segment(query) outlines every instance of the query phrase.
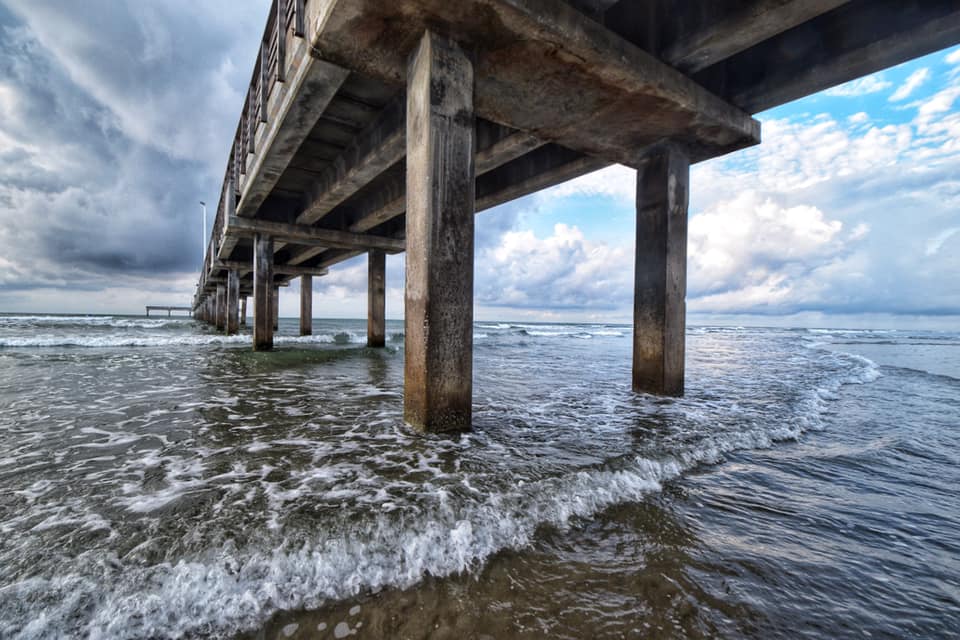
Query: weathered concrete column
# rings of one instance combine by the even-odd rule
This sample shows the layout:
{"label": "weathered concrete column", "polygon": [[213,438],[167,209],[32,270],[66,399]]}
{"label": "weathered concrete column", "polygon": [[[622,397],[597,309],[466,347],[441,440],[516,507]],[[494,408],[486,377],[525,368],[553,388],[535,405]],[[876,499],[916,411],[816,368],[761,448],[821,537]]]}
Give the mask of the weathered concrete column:
{"label": "weathered concrete column", "polygon": [[279,329],[279,298],[280,286],[274,286],[273,291],[272,303],[273,305],[272,310],[273,326],[273,330],[276,331]]}
{"label": "weathered concrete column", "polygon": [[407,78],[407,180],[405,322],[405,386],[404,411],[406,420],[417,430],[432,432],[466,429],[471,426],[474,226],[475,186],[474,74],[471,61],[456,43],[427,31],[410,60]]}
{"label": "weathered concrete column", "polygon": [[637,209],[633,364],[633,387],[634,391],[681,397],[684,392],[687,219],[689,195],[689,158],[680,150],[670,145],[649,151],[637,172]]}
{"label": "weathered concrete column", "polygon": [[301,278],[300,301],[300,336],[307,336],[312,335],[312,302],[313,298],[312,275],[303,275]]}
{"label": "weathered concrete column", "polygon": [[367,346],[377,348],[385,346],[385,253],[381,250],[370,250],[368,254],[368,295]]}
{"label": "weathered concrete column", "polygon": [[216,294],[216,305],[215,309],[216,321],[216,328],[222,331],[226,329],[226,286],[221,284],[222,285],[217,285]]}
{"label": "weathered concrete column", "polygon": [[273,238],[262,234],[255,234],[254,239],[254,281],[253,346],[255,351],[272,349],[273,345]]}
{"label": "weathered concrete column", "polygon": [[235,269],[228,271],[227,285],[226,316],[226,335],[233,335],[237,334],[239,329],[238,325],[239,287],[239,274]]}
{"label": "weathered concrete column", "polygon": [[240,315],[239,322],[240,326],[246,326],[247,322],[247,296],[245,295],[241,297]]}

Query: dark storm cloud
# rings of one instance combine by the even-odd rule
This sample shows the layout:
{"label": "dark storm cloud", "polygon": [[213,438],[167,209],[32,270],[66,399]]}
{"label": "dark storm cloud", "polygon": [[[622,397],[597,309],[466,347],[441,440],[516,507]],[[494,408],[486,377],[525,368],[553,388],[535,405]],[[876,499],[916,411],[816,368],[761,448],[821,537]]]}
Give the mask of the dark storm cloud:
{"label": "dark storm cloud", "polygon": [[136,274],[164,275],[195,270],[201,261],[200,199],[215,201],[265,13],[262,3],[227,3],[53,2],[11,0],[8,10],[0,6],[0,288],[7,290],[52,287],[93,288],[113,286]]}

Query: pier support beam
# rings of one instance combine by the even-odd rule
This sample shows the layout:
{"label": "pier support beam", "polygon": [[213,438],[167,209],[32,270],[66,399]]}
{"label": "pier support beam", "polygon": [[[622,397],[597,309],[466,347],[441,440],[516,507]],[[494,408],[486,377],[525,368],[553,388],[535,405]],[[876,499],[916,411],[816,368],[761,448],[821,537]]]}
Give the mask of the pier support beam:
{"label": "pier support beam", "polygon": [[307,336],[312,335],[312,302],[313,298],[312,275],[301,275],[300,302],[300,336]]}
{"label": "pier support beam", "polygon": [[257,233],[254,237],[254,290],[253,347],[255,351],[270,350],[273,346],[273,241],[272,237]]}
{"label": "pier support beam", "polygon": [[368,297],[367,346],[376,348],[385,347],[385,253],[381,250],[370,250],[368,254]]}
{"label": "pier support beam", "polygon": [[280,290],[279,286],[273,286],[272,303],[273,330],[276,331],[279,329],[279,294]]}
{"label": "pier support beam", "polygon": [[226,286],[221,284],[222,285],[217,285],[216,294],[216,303],[215,314],[216,318],[215,322],[217,329],[223,331],[226,327],[226,306],[227,302],[226,297]]}
{"label": "pier support beam", "polygon": [[474,78],[472,62],[456,43],[426,31],[410,60],[407,75],[407,181],[405,321],[405,419],[417,430],[433,432],[467,429],[471,424],[475,175]]}
{"label": "pier support beam", "polygon": [[237,334],[239,330],[239,273],[235,270],[229,270],[227,278],[226,305],[226,335],[233,335]]}
{"label": "pier support beam", "polygon": [[247,324],[247,297],[245,294],[241,299],[239,325],[245,327]]}
{"label": "pier support beam", "polygon": [[633,363],[633,391],[681,397],[684,391],[685,347],[687,218],[689,195],[689,160],[683,152],[673,146],[663,146],[650,151],[642,161],[637,173],[637,208]]}

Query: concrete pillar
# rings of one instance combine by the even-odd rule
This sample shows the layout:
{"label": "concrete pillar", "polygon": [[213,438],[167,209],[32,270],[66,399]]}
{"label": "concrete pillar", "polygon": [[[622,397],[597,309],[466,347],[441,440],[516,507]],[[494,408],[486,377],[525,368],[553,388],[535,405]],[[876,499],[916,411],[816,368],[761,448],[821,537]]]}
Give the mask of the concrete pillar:
{"label": "concrete pillar", "polygon": [[300,303],[300,336],[307,336],[312,335],[312,302],[313,298],[312,279],[312,275],[303,275],[301,278]]}
{"label": "concrete pillar", "polygon": [[279,298],[280,286],[274,286],[273,291],[272,306],[273,328],[276,332],[279,328]]}
{"label": "concrete pillar", "polygon": [[411,57],[407,75],[407,204],[406,227],[407,253],[405,297],[405,419],[417,430],[432,432],[466,429],[471,426],[472,392],[473,284],[475,184],[474,79],[472,62],[456,43],[427,31]]}
{"label": "concrete pillar", "polygon": [[240,312],[239,325],[245,327],[247,323],[247,296],[245,294],[241,299]]}
{"label": "concrete pillar", "polygon": [[687,217],[689,196],[689,158],[680,150],[671,146],[665,146],[650,151],[643,160],[637,174],[637,209],[633,364],[633,391],[681,397],[684,392]]}
{"label": "concrete pillar", "polygon": [[270,350],[273,346],[273,238],[262,234],[255,234],[254,239],[254,306],[253,347],[255,351]]}
{"label": "concrete pillar", "polygon": [[228,271],[226,311],[226,331],[227,335],[234,335],[238,333],[239,329],[238,321],[239,292],[239,273],[235,270]]}
{"label": "concrete pillar", "polygon": [[216,326],[220,331],[225,330],[226,326],[226,286],[221,284],[217,285],[216,294]]}
{"label": "concrete pillar", "polygon": [[367,346],[377,348],[385,346],[385,253],[381,250],[370,250],[368,254],[368,310],[367,331],[368,335]]}

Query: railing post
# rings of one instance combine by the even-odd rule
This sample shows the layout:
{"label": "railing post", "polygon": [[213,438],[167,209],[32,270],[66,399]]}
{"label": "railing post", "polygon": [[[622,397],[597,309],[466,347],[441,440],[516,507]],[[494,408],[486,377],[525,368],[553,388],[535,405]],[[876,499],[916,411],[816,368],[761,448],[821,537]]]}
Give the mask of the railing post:
{"label": "railing post", "polygon": [[256,117],[255,110],[255,95],[252,86],[248,98],[248,107],[246,128],[247,138],[247,152],[251,154],[255,153],[255,125],[253,124]]}
{"label": "railing post", "polygon": [[295,4],[294,26],[294,32],[297,37],[305,37],[305,31],[304,0],[292,0]]}
{"label": "railing post", "polygon": [[267,113],[268,101],[269,65],[269,41],[261,41],[260,69],[260,102],[259,117],[261,123],[268,123]]}
{"label": "railing post", "polygon": [[275,0],[276,12],[276,26],[277,48],[277,63],[276,78],[277,82],[285,82],[286,48],[286,4],[284,0]]}

